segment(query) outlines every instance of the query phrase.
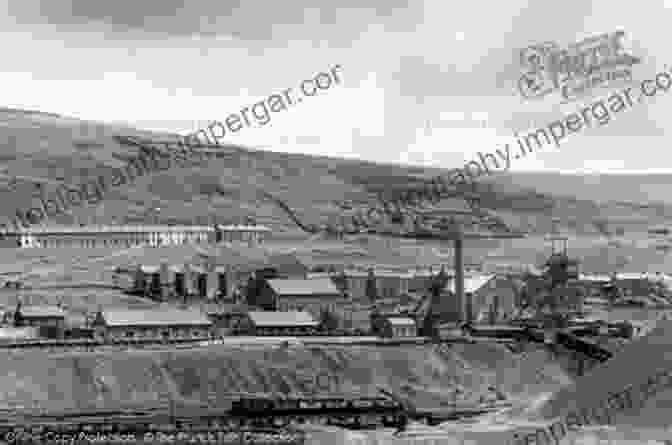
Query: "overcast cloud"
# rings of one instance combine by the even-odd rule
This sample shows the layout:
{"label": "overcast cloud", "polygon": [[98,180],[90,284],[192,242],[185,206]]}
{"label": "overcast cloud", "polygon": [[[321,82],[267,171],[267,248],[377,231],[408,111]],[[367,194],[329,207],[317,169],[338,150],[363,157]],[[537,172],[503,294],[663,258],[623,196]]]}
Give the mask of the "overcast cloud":
{"label": "overcast cloud", "polygon": [[[7,46],[0,80],[1,106],[32,108],[94,120],[127,122],[143,128],[183,132],[193,130],[268,95],[299,84],[302,80],[339,63],[343,68],[344,84],[279,115],[270,125],[232,135],[232,142],[267,146],[273,150],[325,154],[456,168],[479,151],[492,151],[515,131],[546,124],[580,107],[582,102],[563,105],[557,93],[535,102],[523,101],[515,90],[519,71],[517,49],[539,42],[556,41],[562,47],[592,35],[623,30],[629,50],[643,61],[633,68],[636,81],[652,76],[670,64],[667,31],[672,14],[663,0],[640,3],[601,1],[473,1],[456,4],[443,1],[348,1],[300,0],[288,2],[175,1],[22,0],[2,3],[0,26]],[[513,165],[514,169],[593,170],[603,161],[604,169],[644,170],[654,162],[659,169],[667,165],[672,99],[671,91],[616,117],[608,126],[583,132],[556,149],[526,157]],[[472,114],[486,116],[489,128],[479,128],[468,122]],[[464,112],[464,120],[454,119]],[[427,132],[427,122],[435,122]]]}

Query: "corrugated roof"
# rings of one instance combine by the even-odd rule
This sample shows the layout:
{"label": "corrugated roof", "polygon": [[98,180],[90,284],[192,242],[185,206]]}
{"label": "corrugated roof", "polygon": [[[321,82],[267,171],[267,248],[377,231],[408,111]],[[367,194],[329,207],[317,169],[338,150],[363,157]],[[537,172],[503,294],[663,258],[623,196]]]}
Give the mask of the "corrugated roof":
{"label": "corrugated roof", "polygon": [[49,317],[65,317],[66,314],[64,310],[57,306],[45,305],[35,305],[33,306],[22,306],[20,310],[21,315],[28,318]]}
{"label": "corrugated roof", "polygon": [[318,278],[316,279],[273,279],[267,280],[268,283],[275,292],[280,295],[299,295],[322,294],[340,294],[340,292],[329,278]]}
{"label": "corrugated roof", "polygon": [[319,323],[313,319],[309,313],[304,311],[288,311],[284,312],[268,311],[252,311],[247,314],[256,326],[309,326],[313,327],[318,325]]}
{"label": "corrugated roof", "polygon": [[103,311],[103,317],[107,326],[157,326],[180,325],[210,325],[211,323],[203,313],[197,310],[184,310],[175,308],[135,309],[118,309],[108,309]]}
{"label": "corrugated roof", "polygon": [[[465,276],[464,281],[464,292],[474,292],[478,290],[482,287],[493,278],[496,276],[493,274],[484,274],[486,275],[481,275]],[[450,279],[446,285],[445,289],[451,292],[455,292],[455,283],[454,279]]]}

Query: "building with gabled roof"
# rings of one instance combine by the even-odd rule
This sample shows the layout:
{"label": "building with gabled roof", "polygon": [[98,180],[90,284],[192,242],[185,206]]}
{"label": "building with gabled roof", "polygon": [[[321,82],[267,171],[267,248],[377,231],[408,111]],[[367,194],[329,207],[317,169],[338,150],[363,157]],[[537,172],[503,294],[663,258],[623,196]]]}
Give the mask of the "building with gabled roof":
{"label": "building with gabled roof", "polygon": [[60,306],[54,305],[24,305],[20,303],[17,306],[14,318],[15,325],[20,327],[23,326],[43,326],[62,327],[67,313]]}
{"label": "building with gabled roof", "polygon": [[416,321],[409,317],[389,315],[380,317],[379,323],[373,323],[377,326],[374,329],[376,333],[383,337],[413,337],[417,336],[417,328]]}
{"label": "building with gabled roof", "polygon": [[[513,316],[520,304],[519,290],[513,278],[505,275],[487,274],[475,274],[464,277],[464,295],[466,299],[470,320],[493,323],[505,320]],[[455,289],[455,280],[451,277],[447,282],[440,298],[443,307],[441,312],[454,314],[443,321],[468,321],[460,319],[461,302],[457,301]]]}
{"label": "building with gabled roof", "polygon": [[339,308],[346,300],[344,295],[329,278],[320,278],[316,279],[272,279],[264,280],[257,294],[252,296],[248,295],[247,303],[267,310],[280,311],[309,311],[313,317],[319,318],[322,311],[339,312]]}
{"label": "building with gabled roof", "polygon": [[206,337],[210,335],[211,321],[200,310],[188,309],[181,309],[173,307],[159,306],[155,308],[145,309],[109,308],[102,310],[97,313],[93,323],[97,336],[113,339],[118,338],[175,338]]}
{"label": "building with gabled roof", "polygon": [[247,313],[247,320],[239,327],[239,331],[251,335],[275,335],[279,336],[290,335],[300,335],[313,334],[317,331],[319,324],[310,313],[303,311],[251,311]]}
{"label": "building with gabled roof", "polygon": [[17,327],[34,327],[38,329],[41,336],[52,338],[57,338],[62,337],[64,333],[66,313],[60,306],[54,305],[24,305],[19,302],[14,313],[14,325]]}

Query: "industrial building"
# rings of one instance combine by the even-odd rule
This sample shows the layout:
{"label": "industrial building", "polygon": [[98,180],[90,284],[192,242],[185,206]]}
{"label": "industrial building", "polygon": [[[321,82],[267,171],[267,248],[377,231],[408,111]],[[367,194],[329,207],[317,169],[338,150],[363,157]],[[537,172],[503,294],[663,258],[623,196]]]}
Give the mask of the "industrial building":
{"label": "industrial building", "polygon": [[443,302],[438,304],[443,310],[451,313],[453,317],[449,317],[443,321],[464,321],[460,309],[466,306],[467,310],[467,320],[486,322],[496,322],[506,320],[514,314],[519,304],[519,298],[518,291],[513,280],[505,275],[484,274],[468,276],[464,278],[464,302],[459,301],[455,289],[455,280],[450,278],[439,298]]}
{"label": "industrial building", "polygon": [[264,281],[257,295],[248,296],[247,303],[271,311],[307,311],[314,317],[319,317],[323,311],[338,313],[342,312],[340,309],[347,300],[330,279],[323,279],[307,279],[303,280],[293,279],[270,279]]}
{"label": "industrial building", "polygon": [[271,232],[266,226],[249,225],[184,226],[170,225],[121,225],[117,226],[107,225],[94,225],[92,226],[62,226],[32,227],[3,233],[4,241],[3,245],[11,245],[22,248],[51,247],[104,247],[161,246],[187,244],[213,244],[221,242],[245,242],[251,244],[262,244]]}
{"label": "industrial building", "polygon": [[418,332],[416,321],[409,317],[389,315],[382,315],[378,316],[373,316],[371,322],[372,326],[371,327],[373,332],[382,337],[397,337],[413,337],[417,336]]}
{"label": "industrial building", "polygon": [[310,313],[303,311],[249,311],[245,319],[239,324],[238,333],[250,335],[272,335],[279,336],[310,335],[316,333],[319,323],[312,317]]}
{"label": "industrial building", "polygon": [[394,297],[408,293],[413,281],[414,275],[408,272],[400,272],[370,269],[368,272],[353,270],[348,270],[344,272],[347,289],[350,297],[358,301],[366,300],[369,297],[366,295],[367,281],[374,279],[378,298],[383,298]]}
{"label": "industrial building", "polygon": [[[236,300],[236,286],[240,281],[240,276],[235,275],[232,267],[216,266],[212,265],[204,267],[187,263],[182,265],[170,265],[165,262],[158,265],[139,265],[130,270],[117,269],[118,273],[124,272],[126,278],[125,285],[127,290],[145,295],[158,301],[180,300],[185,303],[196,301],[222,299]],[[121,284],[121,280],[117,280],[117,284]]]}
{"label": "industrial building", "polygon": [[142,257],[142,264],[133,264],[116,268],[114,278],[115,284],[130,293],[142,294],[159,301],[179,300],[184,303],[207,301],[225,301],[231,303],[238,302],[243,294],[254,297],[263,280],[280,278],[295,279],[305,279],[308,269],[292,254],[271,254],[259,247],[219,245],[208,249],[192,246],[171,246],[148,250]]}
{"label": "industrial building", "polygon": [[98,311],[93,322],[96,337],[110,340],[135,338],[141,339],[201,338],[210,336],[212,324],[205,315],[198,310],[191,310],[163,307],[140,309],[112,308]]}
{"label": "industrial building", "polygon": [[39,336],[47,338],[60,338],[64,337],[66,312],[60,306],[40,305],[24,305],[19,302],[13,315],[14,327],[32,327],[37,329]]}

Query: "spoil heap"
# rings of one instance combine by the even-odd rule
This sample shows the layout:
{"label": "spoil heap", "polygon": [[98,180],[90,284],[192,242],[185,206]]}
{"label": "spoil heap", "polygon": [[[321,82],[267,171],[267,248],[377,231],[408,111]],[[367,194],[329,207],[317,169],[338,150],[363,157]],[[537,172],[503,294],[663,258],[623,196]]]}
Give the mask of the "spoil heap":
{"label": "spoil heap", "polygon": [[543,357],[530,361],[517,361],[507,349],[477,345],[460,345],[441,353],[425,346],[378,347],[370,346],[350,347],[338,346],[303,348],[280,348],[274,347],[242,349],[221,345],[198,349],[88,352],[51,354],[36,351],[6,355],[0,380],[0,409],[18,412],[40,408],[51,412],[124,408],[165,409],[171,400],[181,406],[197,406],[228,407],[232,394],[243,392],[278,394],[324,394],[326,389],[314,386],[305,376],[329,375],[338,380],[329,391],[348,394],[377,395],[379,387],[388,389],[411,401],[420,409],[444,409],[456,403],[465,408],[496,398],[487,386],[498,386],[501,392],[510,396],[547,391],[547,385],[566,384],[542,373],[542,383],[525,388],[526,375],[549,369]]}
{"label": "spoil heap", "polygon": [[[530,417],[542,419],[552,419],[565,416],[582,408],[601,406],[612,394],[617,394],[633,384],[632,396],[635,401],[635,409],[610,409],[611,421],[615,424],[643,427],[660,427],[669,424],[669,410],[672,405],[672,378],[666,376],[665,372],[672,371],[672,321],[659,321],[656,327],[647,335],[637,339],[626,345],[611,359],[595,368],[588,374],[576,380],[574,384],[559,391],[536,412],[532,413]],[[642,387],[650,377],[652,386],[648,388]]]}

